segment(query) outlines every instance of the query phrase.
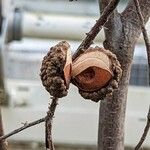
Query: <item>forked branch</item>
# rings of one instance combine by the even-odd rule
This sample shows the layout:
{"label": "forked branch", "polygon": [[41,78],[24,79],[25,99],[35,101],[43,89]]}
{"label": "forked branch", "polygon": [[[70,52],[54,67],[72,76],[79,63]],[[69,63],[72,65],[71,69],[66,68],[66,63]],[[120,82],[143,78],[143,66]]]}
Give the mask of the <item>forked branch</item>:
{"label": "forked branch", "polygon": [[89,48],[89,47],[93,42],[93,41],[97,35],[103,27],[111,15],[112,13],[116,8],[120,0],[111,0],[110,2],[104,10],[102,14],[98,20],[97,20],[95,24],[92,28],[90,32],[85,35],[87,35],[80,45],[79,46],[78,48],[73,56],[73,60],[81,54],[84,53],[85,49]]}
{"label": "forked branch", "polygon": [[0,141],[4,140],[24,130],[31,127],[41,123],[44,122],[45,122],[46,134],[46,146],[47,148],[51,148],[51,150],[54,150],[54,146],[53,145],[51,132],[52,128],[52,121],[54,114],[54,113],[56,109],[58,98],[52,98],[52,101],[49,107],[49,109],[47,113],[47,116],[32,122],[28,123],[26,123],[21,127],[5,135],[0,137]]}
{"label": "forked branch", "polygon": [[13,131],[5,135],[0,137],[0,141],[1,141],[8,138],[9,137],[14,135],[26,129],[41,123],[44,122],[45,122],[46,118],[47,117],[43,117],[43,118],[37,120],[29,123],[26,123],[21,127],[17,129],[16,129]]}

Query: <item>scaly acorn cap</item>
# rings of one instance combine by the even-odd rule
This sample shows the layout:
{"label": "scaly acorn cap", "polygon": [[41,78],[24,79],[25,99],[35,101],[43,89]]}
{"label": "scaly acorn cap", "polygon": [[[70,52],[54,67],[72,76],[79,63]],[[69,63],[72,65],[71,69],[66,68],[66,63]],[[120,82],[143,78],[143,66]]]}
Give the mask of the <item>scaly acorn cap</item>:
{"label": "scaly acorn cap", "polygon": [[58,97],[59,98],[63,97],[67,95],[67,90],[69,87],[70,80],[71,76],[71,65],[72,61],[71,57],[70,46],[66,41],[59,42],[59,43],[53,47],[51,47],[47,54],[43,59],[41,69],[40,68],[41,72],[40,74],[41,80],[43,85],[50,94],[52,96]]}
{"label": "scaly acorn cap", "polygon": [[79,92],[83,98],[87,99],[91,99],[93,101],[97,102],[100,100],[104,99],[107,95],[112,93],[114,89],[118,87],[118,83],[121,76],[122,72],[119,61],[117,60],[116,56],[109,51],[110,50],[105,50],[104,48],[96,47],[94,48],[90,47],[90,48],[86,50],[86,52],[82,54],[73,61],[72,68],[72,78],[73,84],[74,84],[79,88]]}

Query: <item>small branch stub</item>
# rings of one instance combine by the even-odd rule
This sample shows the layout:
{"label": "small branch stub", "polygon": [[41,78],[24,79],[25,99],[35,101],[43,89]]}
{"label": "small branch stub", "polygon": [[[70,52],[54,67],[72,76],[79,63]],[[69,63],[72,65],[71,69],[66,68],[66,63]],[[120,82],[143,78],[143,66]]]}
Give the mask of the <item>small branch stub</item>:
{"label": "small branch stub", "polygon": [[71,65],[72,61],[71,57],[70,46],[66,41],[61,41],[63,42],[59,42],[56,46],[50,48],[50,50],[44,58],[42,62],[41,71],[40,75],[41,77],[42,82],[46,89],[50,94],[52,96],[60,98],[67,95],[67,91],[69,87],[71,70]]}
{"label": "small branch stub", "polygon": [[108,50],[102,49],[104,48],[97,47],[93,48],[91,47],[86,50],[86,52],[82,54],[73,61],[72,68],[72,78],[73,84],[74,84],[79,88],[79,92],[83,98],[87,99],[91,99],[93,101],[98,102],[99,100],[103,100],[106,96],[111,94],[115,88],[116,89],[118,87],[118,83],[120,79],[122,72],[120,64],[116,57],[113,53]]}

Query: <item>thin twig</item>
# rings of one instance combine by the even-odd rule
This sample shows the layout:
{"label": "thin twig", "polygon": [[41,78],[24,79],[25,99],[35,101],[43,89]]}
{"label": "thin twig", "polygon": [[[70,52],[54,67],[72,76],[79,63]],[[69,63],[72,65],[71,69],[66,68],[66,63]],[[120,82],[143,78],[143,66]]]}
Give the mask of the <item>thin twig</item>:
{"label": "thin twig", "polygon": [[23,126],[17,129],[16,129],[13,131],[5,135],[0,137],[0,141],[1,141],[8,138],[9,137],[18,133],[24,130],[33,126],[41,123],[45,121],[46,119],[46,117],[44,117],[42,118],[37,120],[29,123],[24,124]]}
{"label": "thin twig", "polygon": [[[4,139],[5,140],[1,140],[0,143],[0,150],[8,150],[8,145],[6,140]],[[1,111],[1,107],[0,109],[0,136],[3,136],[4,134],[3,125],[3,121]]]}
{"label": "thin twig", "polygon": [[44,122],[46,122],[46,138],[47,136],[46,140],[47,148],[50,148],[50,150],[54,150],[54,146],[52,140],[51,132],[52,128],[52,119],[54,115],[55,110],[57,105],[58,98],[52,98],[52,103],[50,104],[49,109],[47,113],[47,116],[37,120],[29,123],[25,123],[22,127],[18,128],[7,134],[0,137],[0,141],[4,140],[24,130],[31,127],[41,123]]}
{"label": "thin twig", "polygon": [[[141,10],[140,5],[138,0],[134,0],[135,5],[136,7],[137,13],[139,18],[142,31],[142,32],[144,39],[146,47],[147,53],[148,62],[149,70],[149,87],[150,85],[150,40],[149,40],[147,31],[145,27],[145,24],[143,16]],[[135,150],[141,149],[140,148],[142,145],[144,141],[145,140],[149,130],[150,126],[150,107],[149,110],[147,118],[147,123],[144,130],[143,134],[139,142],[135,148]]]}
{"label": "thin twig", "polygon": [[95,24],[92,28],[90,32],[85,35],[87,35],[80,45],[79,46],[74,55],[73,56],[73,60],[81,54],[85,52],[84,51],[93,43],[93,41],[97,35],[103,27],[109,18],[110,16],[117,6],[120,0],[114,0],[110,1],[110,2],[104,10],[102,14],[98,20],[97,20]]}
{"label": "thin twig", "polygon": [[145,140],[149,130],[150,126],[150,107],[148,112],[147,119],[147,123],[144,130],[143,134],[139,142],[136,146],[134,150],[139,150]]}
{"label": "thin twig", "polygon": [[52,139],[52,121],[54,114],[54,113],[56,109],[56,107],[58,103],[58,98],[56,97],[52,97],[52,101],[49,107],[49,109],[47,113],[47,118],[45,124],[45,130],[46,134],[45,132],[46,140],[45,138],[46,144],[46,148],[51,150],[55,150],[54,145]]}
{"label": "thin twig", "polygon": [[145,23],[141,10],[140,5],[138,0],[134,0],[134,1],[136,8],[138,16],[139,17],[141,26],[142,32],[144,39],[146,47],[148,60],[149,70],[149,87],[150,85],[150,40],[149,40],[147,31],[145,27]]}

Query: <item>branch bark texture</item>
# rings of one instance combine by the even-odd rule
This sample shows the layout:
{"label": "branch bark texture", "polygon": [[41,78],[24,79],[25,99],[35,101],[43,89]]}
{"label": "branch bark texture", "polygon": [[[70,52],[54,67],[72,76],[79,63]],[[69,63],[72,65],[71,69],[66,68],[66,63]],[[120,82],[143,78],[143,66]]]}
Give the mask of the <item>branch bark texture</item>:
{"label": "branch bark texture", "polygon": [[49,107],[49,111],[48,109],[46,120],[45,123],[45,127],[46,131],[45,129],[46,134],[45,132],[46,140],[45,138],[46,142],[45,140],[46,144],[46,148],[51,150],[55,150],[53,141],[52,140],[52,122],[56,108],[56,107],[58,103],[58,98],[56,97],[52,97],[52,101]]}
{"label": "branch bark texture", "polygon": [[[2,60],[1,49],[0,51],[0,105],[4,102],[5,98],[4,83],[3,68]],[[1,111],[1,105],[0,108],[0,136],[3,136],[4,135],[3,122]],[[0,140],[0,150],[7,150],[7,144],[6,140],[2,140],[1,142]]]}
{"label": "branch bark texture", "polygon": [[[106,38],[104,42],[104,46],[105,48],[110,50],[117,55],[118,59],[120,62],[122,67],[123,73],[118,89],[114,91],[113,96],[108,98],[105,100],[101,102],[100,106],[99,125],[98,146],[98,150],[124,150],[124,126],[125,116],[126,104],[128,88],[130,74],[131,66],[135,44],[141,32],[140,20],[137,13],[134,2],[135,1],[131,0],[128,4],[126,8],[121,14],[117,12],[117,10],[116,9],[107,22],[105,26],[106,26],[107,30],[105,30],[105,36]],[[143,14],[144,22],[145,23],[147,22],[149,17],[150,17],[150,0],[139,0],[139,2],[142,14]],[[101,10],[103,11],[105,7],[106,7],[110,0],[99,0]]]}
{"label": "branch bark texture", "polygon": [[[138,15],[138,16],[140,20],[142,32],[145,43],[146,48],[147,52],[148,63],[149,69],[149,87],[150,85],[150,40],[149,40],[147,31],[145,27],[145,24],[143,16],[141,12],[141,10],[140,5],[138,0],[134,0],[134,1]],[[145,127],[144,131],[140,140],[138,144],[136,145],[135,150],[136,150],[140,149],[144,141],[145,140],[149,130],[150,126],[150,107],[149,110],[147,117],[147,123]]]}
{"label": "branch bark texture", "polygon": [[85,35],[87,35],[80,45],[79,46],[74,55],[73,56],[73,60],[79,56],[80,54],[84,53],[85,50],[92,44],[94,39],[95,39],[96,36],[100,31],[103,27],[105,23],[106,23],[113,11],[117,6],[120,0],[113,0],[111,1],[110,1],[105,9],[102,13],[101,17],[97,20],[95,25],[92,28],[90,32]]}
{"label": "branch bark texture", "polygon": [[[5,140],[1,140],[0,143],[0,150],[7,150],[8,149],[6,140],[4,139]],[[0,112],[0,136],[3,136],[4,135],[3,124],[1,112],[1,109]]]}
{"label": "branch bark texture", "polygon": [[140,3],[139,5],[139,0],[134,0],[134,1],[138,15],[139,19],[140,19],[141,27],[142,32],[145,43],[145,44],[147,51],[148,64],[149,68],[149,86],[150,84],[150,40],[149,40],[147,31],[145,27],[145,24],[143,16],[141,12]]}
{"label": "branch bark texture", "polygon": [[20,132],[26,129],[41,123],[44,122],[45,122],[46,118],[47,117],[43,117],[43,118],[37,120],[29,123],[25,123],[22,127],[16,129],[9,133],[5,135],[1,135],[0,137],[0,141],[2,141]]}

